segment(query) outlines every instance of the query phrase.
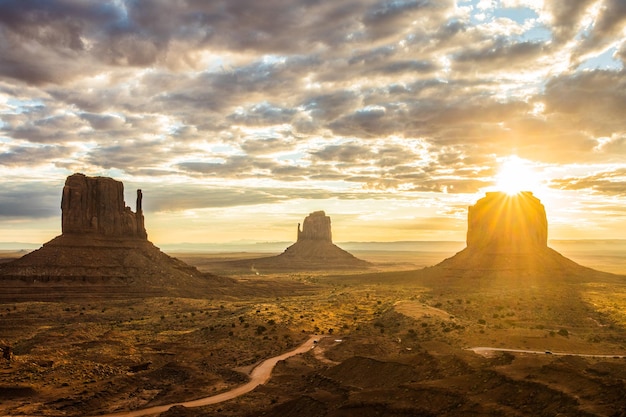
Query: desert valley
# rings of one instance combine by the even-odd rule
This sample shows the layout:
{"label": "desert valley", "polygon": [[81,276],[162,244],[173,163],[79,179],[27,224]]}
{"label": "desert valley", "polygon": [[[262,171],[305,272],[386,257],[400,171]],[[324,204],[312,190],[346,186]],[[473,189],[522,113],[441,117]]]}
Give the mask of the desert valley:
{"label": "desert valley", "polygon": [[[68,177],[62,195],[62,234],[28,254],[4,252],[0,269],[0,340],[5,355],[0,364],[0,416],[260,416],[625,416],[626,410],[626,277],[622,257],[596,259],[610,273],[582,265],[548,246],[548,218],[541,202],[528,191],[514,195],[489,193],[469,208],[466,245],[438,259],[445,251],[347,251],[332,243],[331,220],[323,211],[311,212],[297,228],[296,241],[281,253],[165,253],[149,242],[142,211],[142,194],[139,190],[134,213],[123,201],[123,184],[113,179],[76,174]],[[227,394],[255,378],[253,372],[265,360],[293,351],[303,344],[301,352],[277,361],[269,379],[245,393],[229,398]],[[581,251],[576,259],[593,260],[593,254]],[[212,403],[211,398],[222,393],[226,400]]]}

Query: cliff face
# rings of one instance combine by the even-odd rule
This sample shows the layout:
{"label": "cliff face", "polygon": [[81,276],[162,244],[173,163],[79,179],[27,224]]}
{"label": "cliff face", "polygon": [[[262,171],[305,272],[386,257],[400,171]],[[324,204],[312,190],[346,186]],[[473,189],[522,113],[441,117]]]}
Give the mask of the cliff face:
{"label": "cliff face", "polygon": [[[125,206],[123,183],[110,178],[100,177],[88,177],[82,174],[74,174],[67,178],[62,194],[62,234],[47,242],[39,249],[11,262],[0,264],[0,281],[11,281],[17,292],[34,299],[43,299],[71,293],[74,286],[80,285],[81,290],[100,296],[127,294],[185,294],[195,296],[214,290],[215,285],[231,286],[234,281],[202,272],[187,264],[162,252],[147,239],[142,208],[142,192],[138,189],[136,212]],[[45,287],[51,284],[55,286],[54,292]]]}
{"label": "cliff face", "polygon": [[469,206],[468,217],[467,248],[471,250],[476,249],[491,252],[527,252],[539,248],[547,248],[548,223],[544,206],[531,192],[524,192],[511,196],[501,192],[490,192],[473,206]]}
{"label": "cliff face", "polygon": [[141,203],[142,197],[141,190],[137,190],[136,212],[132,212],[130,207],[125,206],[123,183],[110,178],[100,177],[88,177],[82,174],[75,174],[68,177],[63,189],[61,205],[62,213],[62,234],[96,234],[105,236],[147,239]]}
{"label": "cliff face", "polygon": [[330,216],[326,216],[325,211],[317,211],[309,214],[304,220],[302,226],[302,230],[300,230],[300,224],[298,224],[297,242],[309,240],[316,240],[332,243],[331,224]]}

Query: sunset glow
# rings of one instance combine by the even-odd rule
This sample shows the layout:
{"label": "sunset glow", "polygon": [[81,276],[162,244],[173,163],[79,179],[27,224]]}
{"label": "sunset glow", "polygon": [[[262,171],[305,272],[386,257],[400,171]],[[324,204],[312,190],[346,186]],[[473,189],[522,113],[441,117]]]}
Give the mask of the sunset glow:
{"label": "sunset glow", "polygon": [[500,167],[496,179],[496,189],[505,192],[510,195],[515,195],[522,191],[537,191],[541,185],[538,180],[537,175],[533,170],[529,163],[515,156],[512,156],[505,159],[500,163]]}
{"label": "sunset glow", "polygon": [[507,192],[532,191],[547,204],[552,239],[624,238],[626,186],[626,126],[623,105],[626,100],[626,7],[614,0],[572,2],[476,0],[416,1],[362,0],[347,8],[339,2],[279,1],[156,2],[146,9],[142,2],[53,0],[44,2],[10,1],[0,3],[0,241],[42,243],[60,233],[60,194],[66,177],[74,173],[111,177],[125,183],[127,205],[132,205],[134,189],[142,188],[148,235],[156,242],[292,241],[295,226],[309,211],[324,210],[332,217],[336,241],[464,240],[466,206],[497,187]]}

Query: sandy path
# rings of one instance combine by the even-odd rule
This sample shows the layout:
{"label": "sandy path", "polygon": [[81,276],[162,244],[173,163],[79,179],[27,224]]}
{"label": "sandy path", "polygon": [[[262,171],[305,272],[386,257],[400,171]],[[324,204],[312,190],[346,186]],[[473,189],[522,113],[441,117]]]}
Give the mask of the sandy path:
{"label": "sandy path", "polygon": [[272,370],[279,361],[284,360],[292,356],[306,352],[314,347],[314,341],[320,339],[320,336],[311,336],[308,340],[294,350],[285,353],[278,356],[267,359],[253,369],[250,375],[250,381],[229,391],[219,394],[195,400],[152,407],[144,409],[124,412],[118,412],[110,414],[105,414],[93,417],[132,417],[147,416],[162,413],[174,406],[180,405],[190,408],[214,404],[233,399],[251,391],[260,385],[265,383],[269,380]]}
{"label": "sandy path", "polygon": [[539,354],[548,354],[558,356],[573,356],[595,358],[616,358],[621,359],[626,358],[626,355],[615,354],[611,355],[601,354],[590,354],[576,353],[562,352],[540,351],[531,350],[511,349],[504,348],[484,347],[475,347],[471,348],[467,348],[466,350],[471,350],[478,354],[482,355],[486,355],[492,352],[507,352],[516,353]]}

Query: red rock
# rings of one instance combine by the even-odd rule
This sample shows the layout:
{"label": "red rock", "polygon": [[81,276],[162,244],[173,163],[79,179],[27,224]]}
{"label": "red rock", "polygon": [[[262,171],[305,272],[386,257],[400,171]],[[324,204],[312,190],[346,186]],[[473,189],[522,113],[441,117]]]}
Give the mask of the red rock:
{"label": "red rock", "polygon": [[469,207],[468,214],[467,249],[477,249],[492,252],[527,252],[534,249],[547,247],[548,225],[544,205],[530,192],[523,192],[512,196],[501,192],[490,192],[473,206]]}
{"label": "red rock", "polygon": [[107,236],[132,237],[147,239],[141,204],[142,195],[141,190],[137,190],[137,212],[133,212],[124,202],[124,190],[123,183],[110,178],[102,177],[89,177],[79,173],[67,177],[63,191],[61,204],[62,214],[62,234],[95,234]]}
{"label": "red rock", "polygon": [[300,230],[300,224],[298,224],[297,242],[308,240],[316,240],[328,242],[332,242],[331,223],[330,217],[326,215],[324,211],[317,211],[309,214],[304,220],[302,226],[302,230]]}

